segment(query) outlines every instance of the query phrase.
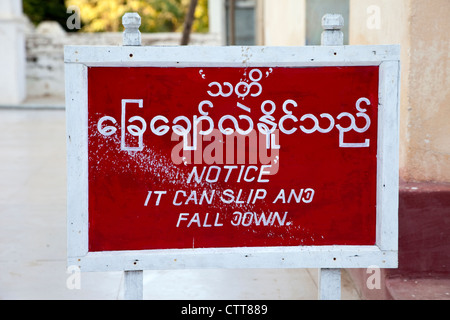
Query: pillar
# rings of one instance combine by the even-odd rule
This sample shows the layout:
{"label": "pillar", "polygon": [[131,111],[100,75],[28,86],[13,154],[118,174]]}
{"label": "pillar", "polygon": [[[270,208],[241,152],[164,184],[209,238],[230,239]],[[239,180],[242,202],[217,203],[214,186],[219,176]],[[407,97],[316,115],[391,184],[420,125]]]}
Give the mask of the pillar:
{"label": "pillar", "polygon": [[21,0],[2,0],[0,3],[0,45],[2,49],[0,51],[0,68],[1,72],[0,83],[0,105],[12,105],[21,103],[26,98],[26,75],[25,71],[26,61],[25,38],[25,20],[22,13],[22,4]]}

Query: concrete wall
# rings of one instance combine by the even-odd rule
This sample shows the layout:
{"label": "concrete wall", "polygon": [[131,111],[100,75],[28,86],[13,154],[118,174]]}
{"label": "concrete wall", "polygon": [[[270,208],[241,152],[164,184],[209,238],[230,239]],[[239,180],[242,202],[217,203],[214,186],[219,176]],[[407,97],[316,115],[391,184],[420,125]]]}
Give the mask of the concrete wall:
{"label": "concrete wall", "polygon": [[[350,44],[392,44],[397,43],[401,45],[400,163],[399,218],[399,247],[398,254],[399,268],[393,270],[387,269],[382,271],[382,281],[380,290],[369,290],[366,284],[367,274],[365,270],[353,269],[349,271],[362,296],[367,299],[392,299],[398,296],[398,288],[394,285],[395,279],[420,278],[439,279],[449,279],[450,251],[450,200],[450,106],[448,102],[450,90],[449,57],[450,48],[449,27],[450,0],[351,0],[350,9]],[[440,290],[435,286],[429,287],[425,286],[416,286],[424,295],[426,299],[433,299],[432,293]]]}
{"label": "concrete wall", "polygon": [[402,45],[401,60],[401,67],[400,154],[400,174],[403,179],[409,181],[425,181],[450,182],[450,120],[449,89],[450,85],[449,76],[449,59],[450,39],[447,31],[450,26],[448,15],[450,11],[450,0],[435,0],[431,1],[421,0],[351,0],[350,11],[350,44],[389,44],[398,43]]}
{"label": "concrete wall", "polygon": [[[122,45],[122,33],[65,33],[57,23],[53,22],[43,22],[35,29],[29,26],[26,38],[26,55],[27,59],[26,68],[26,79],[28,98],[54,97],[64,99],[64,53],[63,51],[64,45]],[[181,38],[181,34],[173,33],[162,33],[146,34],[142,33],[142,45],[178,45]],[[203,44],[215,45],[220,44],[218,36],[210,34],[191,34],[191,44],[196,45],[205,45]]]}
{"label": "concrete wall", "polygon": [[450,65],[449,61],[450,39],[448,32],[450,28],[450,1],[446,0],[420,1],[414,0],[411,7],[411,53],[409,81],[408,136],[408,144],[406,166],[404,176],[406,180],[437,181],[450,182]]}
{"label": "concrete wall", "polygon": [[264,24],[260,29],[263,34],[261,38],[261,44],[272,46],[300,46],[305,44],[305,0],[279,0],[275,1],[271,0],[263,0],[259,3],[262,7],[261,13]]}

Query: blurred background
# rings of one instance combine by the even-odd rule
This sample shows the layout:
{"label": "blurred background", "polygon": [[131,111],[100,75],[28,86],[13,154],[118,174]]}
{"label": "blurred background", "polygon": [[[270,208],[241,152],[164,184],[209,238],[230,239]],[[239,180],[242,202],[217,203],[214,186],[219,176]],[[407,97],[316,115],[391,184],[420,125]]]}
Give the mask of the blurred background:
{"label": "blurred background", "polygon": [[[103,291],[94,282],[115,286],[111,298],[117,298],[122,278],[120,274],[97,276],[87,275],[82,279],[96,279],[91,283],[84,281],[84,293],[91,292],[87,296],[68,290],[65,282],[68,276],[65,264],[65,151],[64,76],[63,45],[122,45],[122,29],[121,18],[125,12],[138,12],[141,17],[142,45],[246,45],[291,46],[320,45],[321,19],[325,13],[340,13],[345,19],[344,32],[344,45],[401,44],[399,244],[399,269],[380,271],[380,288],[368,288],[368,270],[348,269],[343,272],[347,298],[372,299],[450,299],[450,103],[450,78],[449,73],[450,45],[449,28],[450,0],[150,0],[0,0],[0,125],[2,132],[0,136],[0,298],[79,297],[102,298]],[[250,279],[219,271],[205,274],[216,286],[215,293],[230,292],[232,298],[266,297],[295,299],[316,296],[310,292],[317,282],[316,271],[268,271],[254,274],[265,284],[248,291],[254,281],[242,282],[243,290],[231,291],[217,289],[235,279]],[[199,274],[190,273],[191,284],[186,284],[184,288],[191,288],[201,283]],[[149,283],[169,274],[148,273],[146,278]],[[185,297],[203,297],[189,291]],[[167,281],[179,282],[178,278],[170,276]],[[156,293],[147,292],[147,297],[157,297]],[[210,292],[200,285],[198,292]],[[306,288],[306,295],[299,291],[299,287]],[[46,285],[59,289],[45,290]],[[168,298],[175,292],[166,292]]]}

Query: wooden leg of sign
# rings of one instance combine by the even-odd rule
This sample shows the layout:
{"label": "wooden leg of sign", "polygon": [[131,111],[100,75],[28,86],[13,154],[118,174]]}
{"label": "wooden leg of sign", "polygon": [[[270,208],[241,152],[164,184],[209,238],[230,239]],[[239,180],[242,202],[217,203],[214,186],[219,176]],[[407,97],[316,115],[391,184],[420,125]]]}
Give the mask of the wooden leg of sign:
{"label": "wooden leg of sign", "polygon": [[124,300],[143,300],[143,270],[134,270],[132,271],[124,271]]}
{"label": "wooden leg of sign", "polygon": [[337,268],[320,268],[319,271],[318,286],[319,292],[319,300],[341,300],[341,270]]}

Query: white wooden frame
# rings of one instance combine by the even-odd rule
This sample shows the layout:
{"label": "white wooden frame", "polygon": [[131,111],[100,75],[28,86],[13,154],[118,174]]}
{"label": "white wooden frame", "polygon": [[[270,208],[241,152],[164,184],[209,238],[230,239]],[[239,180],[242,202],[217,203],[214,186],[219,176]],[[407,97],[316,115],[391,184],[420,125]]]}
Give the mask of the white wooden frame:
{"label": "white wooden frame", "polygon": [[[67,188],[68,196],[67,201],[68,265],[77,265],[84,271],[114,271],[160,269],[227,268],[364,268],[374,265],[384,268],[396,268],[398,263],[398,188],[399,100],[400,48],[396,45],[383,46],[318,46],[296,47],[223,47],[191,46],[177,47],[103,46],[66,46],[64,56],[65,65],[67,132]],[[310,246],[209,248],[95,252],[88,252],[88,161],[87,66],[128,66],[205,67],[209,66],[262,67],[363,66],[380,66],[378,120],[376,246]]]}

